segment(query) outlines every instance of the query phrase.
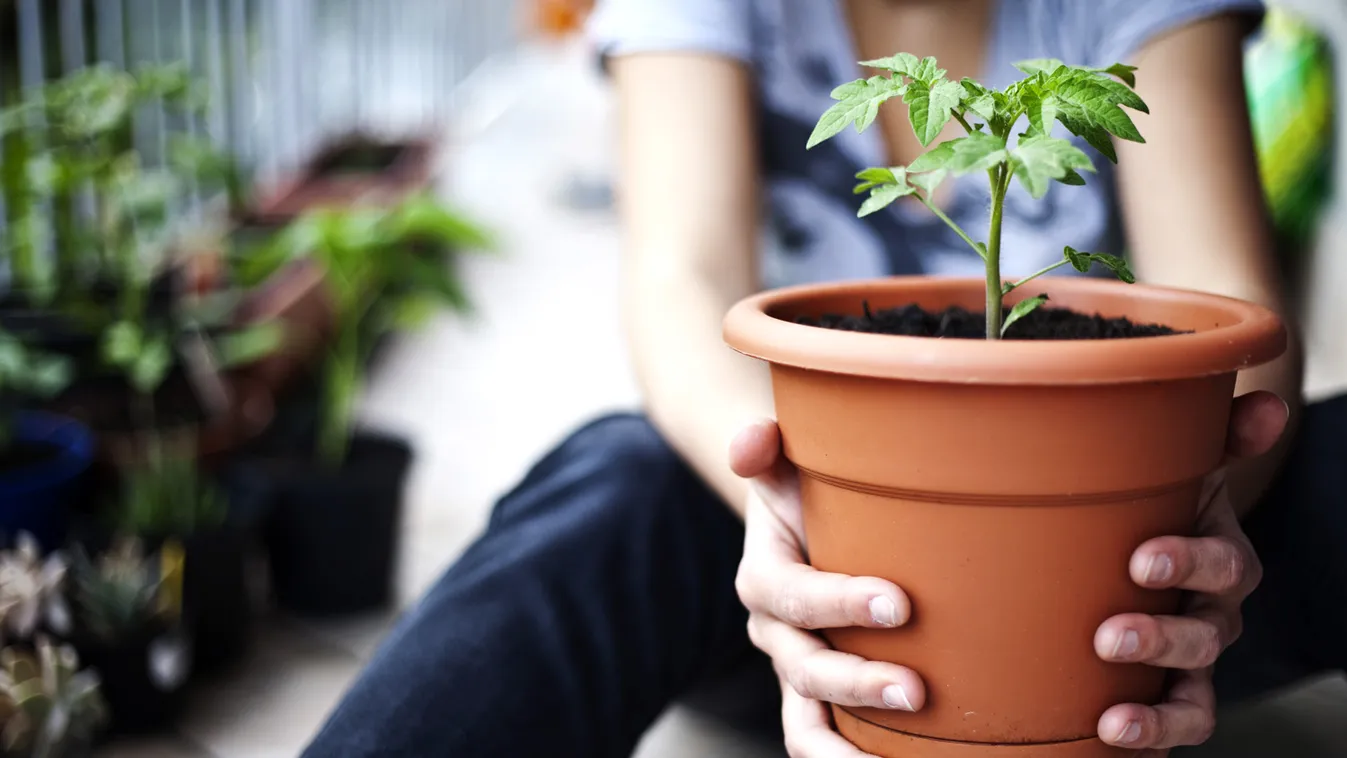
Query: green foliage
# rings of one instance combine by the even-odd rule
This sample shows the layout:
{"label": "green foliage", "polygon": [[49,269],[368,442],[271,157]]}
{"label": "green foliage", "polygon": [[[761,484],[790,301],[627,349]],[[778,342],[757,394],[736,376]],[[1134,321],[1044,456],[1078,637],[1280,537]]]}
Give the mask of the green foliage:
{"label": "green foliage", "polygon": [[[971,79],[950,81],[934,59],[900,53],[889,58],[862,62],[863,66],[888,72],[839,86],[831,95],[837,102],[822,115],[807,144],[810,148],[840,133],[850,123],[860,132],[872,125],[882,104],[900,95],[908,106],[908,119],[920,144],[930,146],[952,120],[958,123],[968,135],[941,142],[905,167],[871,168],[858,173],[857,194],[869,193],[857,213],[861,216],[876,213],[901,198],[914,195],[952,228],[987,264],[987,338],[999,339],[1007,326],[1046,302],[1046,297],[1022,300],[1002,322],[1002,296],[1032,279],[1066,264],[1085,273],[1096,263],[1105,266],[1126,282],[1136,281],[1121,259],[1106,254],[1078,252],[1068,246],[1063,260],[1015,283],[1004,283],[999,275],[1002,209],[1013,178],[1035,199],[1043,197],[1054,182],[1078,186],[1086,183],[1081,173],[1096,171],[1090,157],[1069,140],[1051,135],[1057,123],[1111,161],[1117,162],[1112,138],[1145,142],[1125,108],[1148,114],[1148,107],[1134,91],[1136,67],[1119,63],[1105,68],[1076,67],[1055,59],[1024,60],[1016,65],[1026,77],[997,92]],[[992,206],[987,241],[979,241],[948,218],[932,201],[934,190],[948,176],[984,171],[990,183]],[[1022,119],[1026,126],[1015,134]]]}
{"label": "green foliage", "polygon": [[133,538],[122,538],[94,563],[83,549],[77,548],[72,555],[68,578],[70,602],[76,628],[110,645],[115,645],[143,629],[145,625],[160,617],[162,606],[160,595],[163,579],[160,567],[153,556],[145,557],[140,540]]}
{"label": "green foliage", "polygon": [[78,670],[78,656],[72,647],[55,645],[46,638],[37,640],[35,654],[15,647],[0,650],[0,755],[30,758],[66,758],[87,754],[97,733],[108,722],[109,712],[101,694],[99,676],[92,670]]}
{"label": "green foliage", "polygon": [[121,500],[117,518],[119,530],[133,535],[186,537],[222,523],[227,512],[224,494],[201,474],[195,456],[170,453],[163,437],[151,433],[145,446],[146,458],[127,467],[122,473]]}
{"label": "green foliage", "polygon": [[47,354],[27,346],[14,336],[0,329],[0,452],[7,447],[12,436],[12,415],[26,399],[43,400],[53,398],[69,386],[72,374],[72,363],[63,356]]}
{"label": "green foliage", "polygon": [[320,209],[308,213],[281,233],[264,257],[273,262],[309,255],[322,264],[338,316],[336,339],[326,361],[323,386],[324,408],[318,442],[320,457],[335,466],[344,460],[353,421],[353,406],[360,390],[360,367],[373,342],[386,332],[423,322],[437,306],[467,313],[471,304],[446,255],[451,251],[491,249],[495,245],[488,232],[447,207],[431,195],[417,195],[391,207],[362,206],[344,210]]}

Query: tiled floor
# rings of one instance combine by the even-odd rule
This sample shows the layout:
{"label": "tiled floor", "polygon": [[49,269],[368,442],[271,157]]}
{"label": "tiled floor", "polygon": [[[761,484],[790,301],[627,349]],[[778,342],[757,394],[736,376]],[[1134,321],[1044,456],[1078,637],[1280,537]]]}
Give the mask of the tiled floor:
{"label": "tiled floor", "polygon": [[[617,240],[609,212],[567,210],[560,199],[571,180],[602,173],[607,162],[606,99],[596,81],[579,65],[576,50],[536,50],[523,63],[535,78],[527,101],[485,94],[468,111],[473,119],[454,128],[455,151],[446,158],[446,191],[504,233],[503,256],[469,260],[464,272],[481,309],[473,322],[443,320],[399,343],[370,386],[363,414],[369,423],[407,433],[419,452],[410,487],[402,564],[402,601],[409,602],[425,589],[481,527],[490,503],[536,456],[573,425],[600,410],[634,406],[638,395],[625,367],[616,316]],[[104,754],[107,758],[289,758],[296,755],[373,650],[391,618],[382,617],[319,625],[283,618],[271,619],[250,662],[197,695],[177,736],[115,746]],[[1329,683],[1228,722],[1209,756],[1315,758],[1347,756],[1347,686]],[[781,758],[780,749],[752,743],[687,713],[676,713],[660,723],[643,744],[639,758]]]}

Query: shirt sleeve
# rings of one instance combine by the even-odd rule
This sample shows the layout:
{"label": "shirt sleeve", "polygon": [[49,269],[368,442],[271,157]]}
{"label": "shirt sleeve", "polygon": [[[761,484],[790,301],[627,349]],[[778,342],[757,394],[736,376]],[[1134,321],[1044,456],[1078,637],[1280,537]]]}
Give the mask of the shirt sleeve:
{"label": "shirt sleeve", "polygon": [[747,0],[599,0],[587,24],[587,33],[602,58],[642,52],[706,52],[751,63],[753,49],[750,23],[752,3]]}
{"label": "shirt sleeve", "polygon": [[1094,0],[1099,3],[1095,16],[1096,32],[1089,36],[1097,41],[1091,52],[1094,66],[1107,66],[1117,62],[1127,63],[1148,42],[1178,28],[1206,18],[1232,13],[1249,16],[1251,30],[1260,22],[1266,9],[1263,0]]}

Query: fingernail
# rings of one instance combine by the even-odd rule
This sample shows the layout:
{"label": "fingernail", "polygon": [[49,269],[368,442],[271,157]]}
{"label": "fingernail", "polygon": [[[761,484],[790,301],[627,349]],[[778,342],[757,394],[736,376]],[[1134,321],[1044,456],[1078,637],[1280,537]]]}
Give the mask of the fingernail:
{"label": "fingernail", "polygon": [[893,627],[898,625],[896,605],[886,596],[876,596],[870,600],[868,606],[873,620],[876,624],[887,627]]}
{"label": "fingernail", "polygon": [[1153,556],[1148,564],[1145,574],[1148,583],[1163,583],[1169,581],[1173,574],[1174,568],[1172,559],[1164,553]]}
{"label": "fingernail", "polygon": [[882,691],[882,699],[887,707],[914,712],[915,710],[903,687],[897,684],[893,684],[885,687]]}
{"label": "fingernail", "polygon": [[1136,742],[1141,736],[1141,726],[1139,722],[1135,721],[1129,721],[1119,732],[1114,741],[1123,744],[1131,744]]}
{"label": "fingernail", "polygon": [[1113,649],[1112,658],[1116,660],[1127,660],[1135,656],[1139,649],[1139,636],[1137,632],[1129,629],[1120,636]]}

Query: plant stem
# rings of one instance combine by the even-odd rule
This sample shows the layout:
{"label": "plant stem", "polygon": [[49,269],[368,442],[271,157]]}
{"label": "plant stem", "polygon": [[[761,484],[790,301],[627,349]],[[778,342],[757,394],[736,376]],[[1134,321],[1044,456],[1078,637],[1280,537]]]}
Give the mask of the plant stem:
{"label": "plant stem", "polygon": [[1003,165],[989,171],[992,190],[992,204],[986,258],[986,339],[997,340],[1001,339],[1002,309],[1002,286],[1000,270],[1000,260],[1003,205],[1006,191],[1004,178],[1005,174],[1005,166]]}
{"label": "plant stem", "polygon": [[951,113],[951,114],[964,129],[970,134],[971,134],[975,131],[962,113],[956,111]]}
{"label": "plant stem", "polygon": [[1006,294],[1036,278],[1037,278],[1069,263],[1069,260],[1064,258],[1039,270],[1008,286],[1004,289],[1002,295]]}
{"label": "plant stem", "polygon": [[950,218],[937,206],[933,203],[929,196],[924,196],[918,193],[918,196],[927,207],[973,249],[984,261],[987,257],[982,248]]}

